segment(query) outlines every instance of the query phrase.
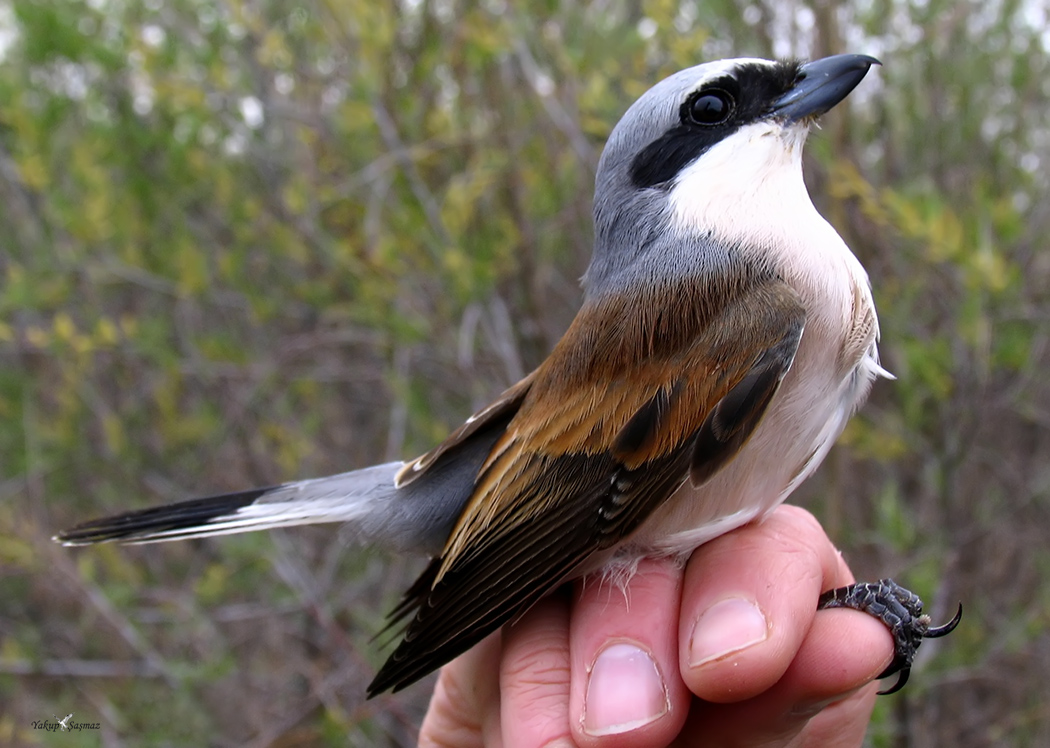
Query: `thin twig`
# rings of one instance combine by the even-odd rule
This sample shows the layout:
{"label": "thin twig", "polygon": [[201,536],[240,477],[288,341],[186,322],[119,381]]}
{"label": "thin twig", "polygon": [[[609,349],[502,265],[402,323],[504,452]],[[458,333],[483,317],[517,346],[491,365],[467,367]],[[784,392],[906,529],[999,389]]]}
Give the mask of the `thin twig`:
{"label": "thin twig", "polygon": [[0,659],[0,673],[15,675],[32,676],[103,678],[152,678],[165,677],[165,673],[147,661],[93,660],[71,659],[34,661],[26,659]]}

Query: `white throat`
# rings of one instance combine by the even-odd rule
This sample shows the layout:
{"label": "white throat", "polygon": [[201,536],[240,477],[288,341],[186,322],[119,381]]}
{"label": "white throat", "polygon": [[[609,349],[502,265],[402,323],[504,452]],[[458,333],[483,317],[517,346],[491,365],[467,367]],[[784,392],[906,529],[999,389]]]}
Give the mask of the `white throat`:
{"label": "white throat", "polygon": [[745,126],[711,148],[679,174],[669,194],[675,225],[692,233],[712,234],[726,242],[762,251],[797,243],[800,238],[826,240],[838,236],[814,208],[804,183],[802,171],[802,152],[808,129],[806,125],[785,126],[773,121],[764,121]]}
{"label": "white throat", "polygon": [[801,293],[809,315],[808,328],[815,324],[832,330],[847,322],[856,292],[865,305],[873,306],[866,272],[832,226],[816,211],[804,182],[802,168],[802,150],[809,128],[803,124],[784,126],[771,120],[747,125],[706,152],[680,173],[669,195],[673,225],[689,234],[709,234],[721,244],[738,247],[740,251],[777,272]]}

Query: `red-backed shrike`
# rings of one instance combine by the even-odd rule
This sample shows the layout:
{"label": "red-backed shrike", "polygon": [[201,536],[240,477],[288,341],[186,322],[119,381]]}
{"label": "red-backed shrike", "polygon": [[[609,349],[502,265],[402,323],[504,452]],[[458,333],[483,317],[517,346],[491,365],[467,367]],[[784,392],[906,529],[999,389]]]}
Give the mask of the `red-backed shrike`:
{"label": "red-backed shrike", "polygon": [[[802,178],[802,148],[812,121],[846,97],[877,61],[862,55],[840,55],[808,63],[739,59],[708,63],[679,72],[654,86],[629,109],[610,135],[598,167],[594,208],[595,244],[581,311],[549,357],[534,371],[468,420],[437,447],[416,460],[140,511],[83,524],[56,537],[70,546],[111,540],[140,543],[322,522],[346,522],[363,541],[430,554],[433,559],[394,615],[409,618],[403,639],[369,687],[369,694],[404,687],[454,658],[568,579],[597,570],[628,572],[644,556],[687,554],[701,544],[765,514],[789,495],[819,465],[881,370],[877,353],[878,323],[866,272],[833,228],[816,212]],[[861,585],[826,596],[822,605],[846,604],[872,611],[894,628],[899,648],[894,668],[905,675],[917,642],[955,626],[930,629],[920,603],[898,588]]]}

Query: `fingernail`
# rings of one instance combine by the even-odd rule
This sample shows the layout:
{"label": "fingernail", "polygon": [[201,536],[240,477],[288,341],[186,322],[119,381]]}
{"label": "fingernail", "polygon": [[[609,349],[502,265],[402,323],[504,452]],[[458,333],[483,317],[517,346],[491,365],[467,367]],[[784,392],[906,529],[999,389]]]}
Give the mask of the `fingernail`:
{"label": "fingernail", "polygon": [[666,686],[655,662],[647,652],[633,644],[617,643],[607,647],[599,653],[589,673],[584,706],[583,729],[588,735],[597,736],[623,733],[653,722],[669,710],[669,699]]}
{"label": "fingernail", "polygon": [[765,640],[768,635],[768,624],[764,615],[755,603],[743,598],[730,598],[721,601],[706,610],[697,621],[694,627],[690,643],[689,663],[691,667],[698,667],[744,649]]}

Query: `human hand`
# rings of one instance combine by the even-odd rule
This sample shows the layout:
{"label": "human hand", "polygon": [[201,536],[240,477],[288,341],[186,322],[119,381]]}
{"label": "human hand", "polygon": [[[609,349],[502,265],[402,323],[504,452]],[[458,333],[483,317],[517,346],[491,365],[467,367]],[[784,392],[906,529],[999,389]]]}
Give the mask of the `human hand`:
{"label": "human hand", "polygon": [[670,560],[644,560],[624,591],[594,578],[575,584],[572,594],[548,596],[519,620],[443,668],[419,737],[421,746],[557,746],[589,748],[668,746],[855,746],[861,744],[877,691],[871,680],[891,662],[893,641],[883,623],[852,610],[815,610],[820,591],[854,582],[850,571],[813,516],[798,507],[782,506],[762,520],[709,542],[693,553],[684,569]]}

